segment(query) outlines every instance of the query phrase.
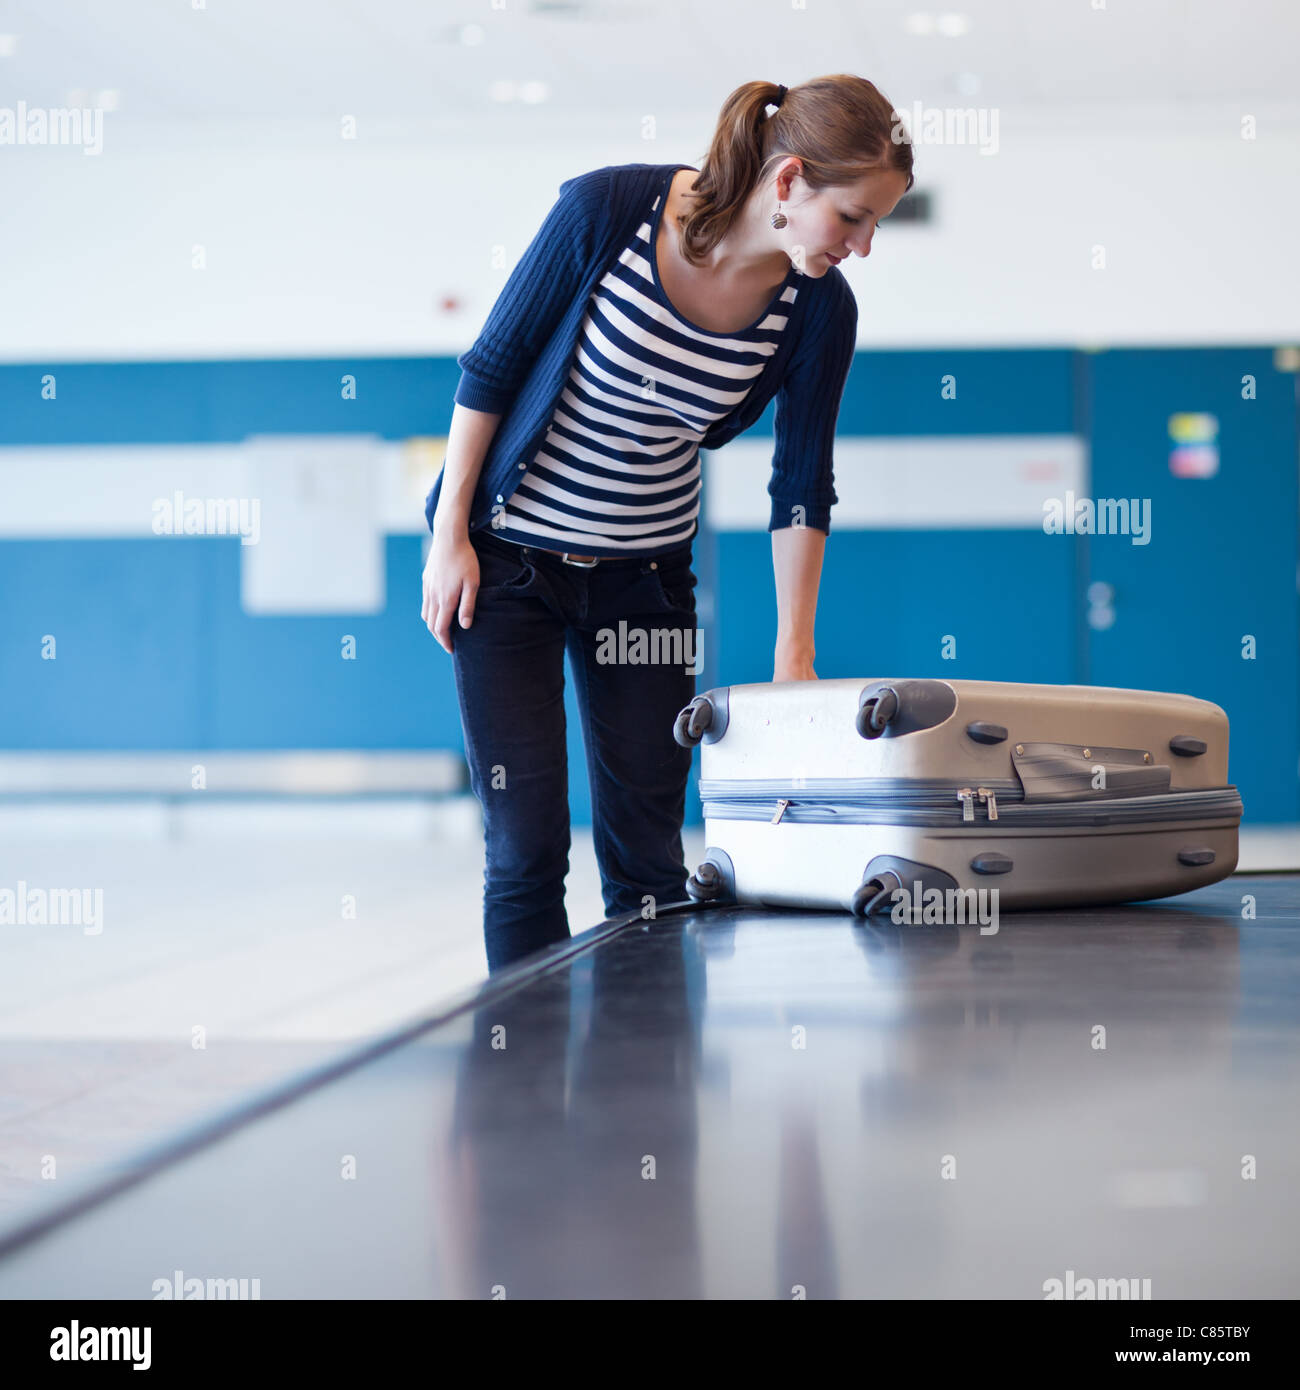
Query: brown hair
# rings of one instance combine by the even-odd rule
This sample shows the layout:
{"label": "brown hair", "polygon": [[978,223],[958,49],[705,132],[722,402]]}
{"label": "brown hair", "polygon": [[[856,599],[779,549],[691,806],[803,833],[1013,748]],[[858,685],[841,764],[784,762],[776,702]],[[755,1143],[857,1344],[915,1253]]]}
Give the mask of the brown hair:
{"label": "brown hair", "polygon": [[[796,155],[803,163],[803,178],[813,190],[850,183],[869,173],[890,170],[906,175],[909,190],[913,185],[911,139],[889,100],[870,81],[848,73],[814,78],[788,90],[779,107],[768,116],[765,109],[780,97],[780,84],[756,81],[739,86],[724,102],[710,148],[688,194],[690,211],[681,219],[678,244],[685,259],[698,266],[725,235],[751,193],[781,159]],[[898,141],[893,138],[895,124],[899,131]]]}

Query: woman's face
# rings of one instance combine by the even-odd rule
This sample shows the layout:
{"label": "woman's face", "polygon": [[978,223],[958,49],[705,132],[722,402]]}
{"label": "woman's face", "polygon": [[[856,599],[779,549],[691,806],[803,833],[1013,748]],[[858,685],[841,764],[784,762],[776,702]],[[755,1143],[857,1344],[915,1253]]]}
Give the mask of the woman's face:
{"label": "woman's face", "polygon": [[777,233],[793,256],[795,246],[804,247],[804,273],[819,276],[850,255],[865,257],[869,254],[876,225],[891,213],[902,197],[906,187],[905,176],[892,170],[868,175],[855,182],[813,192],[797,181],[790,188],[793,201],[785,206],[789,224]]}

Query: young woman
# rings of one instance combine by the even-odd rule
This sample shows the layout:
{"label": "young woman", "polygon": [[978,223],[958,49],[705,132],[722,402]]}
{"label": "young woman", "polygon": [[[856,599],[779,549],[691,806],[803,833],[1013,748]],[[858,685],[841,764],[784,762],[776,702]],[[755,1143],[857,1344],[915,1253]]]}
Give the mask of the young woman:
{"label": "young woman", "polygon": [[425,510],[434,536],[423,578],[423,621],[453,658],[471,785],[483,808],[486,838],[484,930],[490,972],[569,935],[563,897],[569,850],[563,662],[568,651],[588,761],[595,847],[610,918],[684,899],[681,831],[691,756],[671,735],[675,716],[695,692],[691,664],[622,659],[608,635],[621,629],[695,638],[691,540],[698,527],[701,448],[717,448],[753,424],[775,396],[775,453],[768,490],[778,614],[773,680],[813,679],[813,628],[824,544],[833,502],[832,445],[838,407],[855,345],[857,309],[838,262],[868,255],[874,231],[912,184],[911,146],[887,99],[864,78],[833,74],[792,87],[751,81],[727,98],[703,166],[633,164],[605,167],[570,179],[503,289],[474,345],[462,356],[446,458]]}

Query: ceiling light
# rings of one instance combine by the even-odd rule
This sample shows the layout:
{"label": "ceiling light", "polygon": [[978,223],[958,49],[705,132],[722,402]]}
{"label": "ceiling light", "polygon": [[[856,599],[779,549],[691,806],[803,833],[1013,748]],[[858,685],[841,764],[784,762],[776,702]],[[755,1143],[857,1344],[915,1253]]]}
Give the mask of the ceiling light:
{"label": "ceiling light", "polygon": [[954,13],[946,13],[939,16],[937,22],[938,31],[946,37],[957,37],[966,34],[970,28],[970,21],[968,17],[962,14]]}

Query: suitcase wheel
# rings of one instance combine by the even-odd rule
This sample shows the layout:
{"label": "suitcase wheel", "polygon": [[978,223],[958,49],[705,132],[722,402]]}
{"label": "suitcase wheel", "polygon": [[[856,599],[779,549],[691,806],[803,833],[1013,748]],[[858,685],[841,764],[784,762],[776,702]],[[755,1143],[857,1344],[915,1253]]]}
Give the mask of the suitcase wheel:
{"label": "suitcase wheel", "polygon": [[892,894],[903,885],[898,875],[891,871],[886,870],[862,883],[855,892],[852,901],[852,909],[854,916],[867,917],[884,905],[889,904]]}
{"label": "suitcase wheel", "polygon": [[715,863],[706,858],[687,879],[686,888],[689,897],[695,902],[711,902],[730,896],[728,885],[723,874]]}
{"label": "suitcase wheel", "polygon": [[859,708],[856,719],[856,728],[862,738],[871,739],[880,737],[898,712],[899,706],[897,694],[892,689],[886,689],[867,699]]}
{"label": "suitcase wheel", "polygon": [[674,723],[673,735],[676,742],[683,747],[694,747],[699,744],[714,722],[714,708],[707,695],[701,695],[693,698],[690,704],[679,712]]}
{"label": "suitcase wheel", "polygon": [[957,709],[957,695],[949,683],[935,679],[919,679],[895,681],[884,679],[867,684],[859,693],[856,729],[863,738],[874,739],[888,732],[895,737],[936,728],[950,718]]}

